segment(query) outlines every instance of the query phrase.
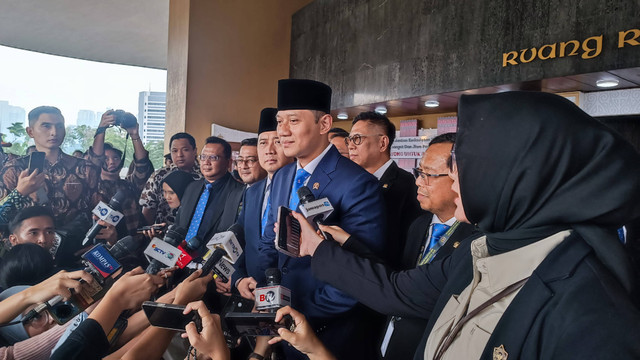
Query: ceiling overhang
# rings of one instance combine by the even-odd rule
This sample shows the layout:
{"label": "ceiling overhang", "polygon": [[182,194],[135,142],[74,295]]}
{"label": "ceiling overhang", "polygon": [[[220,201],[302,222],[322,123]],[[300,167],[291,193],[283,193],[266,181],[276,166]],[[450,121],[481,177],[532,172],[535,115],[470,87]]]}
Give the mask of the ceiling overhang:
{"label": "ceiling overhang", "polygon": [[0,45],[50,54],[95,61],[162,69],[166,69],[167,57],[169,0],[114,0],[108,1],[86,0],[57,0],[53,1],[33,0],[2,0],[0,4]]}

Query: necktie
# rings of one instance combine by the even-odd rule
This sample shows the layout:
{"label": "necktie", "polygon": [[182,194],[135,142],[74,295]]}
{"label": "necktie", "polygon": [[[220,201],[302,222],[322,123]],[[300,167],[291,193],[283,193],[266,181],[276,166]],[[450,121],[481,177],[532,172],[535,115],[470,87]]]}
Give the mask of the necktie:
{"label": "necktie", "polygon": [[266,189],[265,192],[265,196],[264,201],[266,204],[266,206],[263,206],[262,220],[261,223],[261,234],[264,235],[265,228],[267,223],[268,215],[271,206],[270,195],[270,188],[271,184],[269,184]]}
{"label": "necktie", "polygon": [[434,258],[436,253],[441,246],[439,242],[440,238],[449,230],[450,226],[445,224],[437,223],[432,224],[432,229],[430,238],[429,242],[425,248],[422,256],[418,263],[420,265],[428,263]]}
{"label": "necktie", "polygon": [[208,183],[202,193],[200,197],[190,223],[186,238],[188,240],[194,237],[197,233],[199,229],[210,194],[210,191],[213,185],[214,184]]}
{"label": "necktie", "polygon": [[289,208],[295,211],[299,203],[299,198],[297,194],[297,190],[303,186],[305,181],[312,175],[305,170],[301,168],[301,169],[297,170],[294,180],[292,191],[290,197]]}

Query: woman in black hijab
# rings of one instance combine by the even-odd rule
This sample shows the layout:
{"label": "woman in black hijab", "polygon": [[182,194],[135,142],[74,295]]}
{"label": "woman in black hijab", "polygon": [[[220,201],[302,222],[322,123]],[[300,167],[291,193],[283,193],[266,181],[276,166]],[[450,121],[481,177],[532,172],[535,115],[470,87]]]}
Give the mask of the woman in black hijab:
{"label": "woman in black hijab", "polygon": [[[616,229],[640,215],[640,156],[623,138],[562,97],[545,93],[512,92],[492,95],[462,96],[459,106],[457,142],[452,153],[453,190],[458,193],[456,218],[476,225],[486,236],[471,242],[472,261],[457,265],[457,271],[473,272],[471,283],[449,281],[428,326],[430,332],[423,357],[449,359],[463,354],[479,356],[483,359],[501,357],[544,359],[593,358],[639,358],[640,350],[636,337],[640,330],[640,317],[636,295],[638,278],[616,234]],[[486,287],[496,286],[493,293],[482,286],[484,278]],[[485,303],[487,308],[474,314]]]}

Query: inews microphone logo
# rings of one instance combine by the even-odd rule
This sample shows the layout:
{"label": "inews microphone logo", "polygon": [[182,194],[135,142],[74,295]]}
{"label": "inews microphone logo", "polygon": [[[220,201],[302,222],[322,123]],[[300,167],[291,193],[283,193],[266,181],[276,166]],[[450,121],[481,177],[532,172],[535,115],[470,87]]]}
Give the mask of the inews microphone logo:
{"label": "inews microphone logo", "polygon": [[153,243],[151,246],[153,250],[154,251],[162,255],[167,257],[170,260],[174,258],[175,256],[175,254],[171,252],[165,251],[161,249],[156,245],[158,244]]}

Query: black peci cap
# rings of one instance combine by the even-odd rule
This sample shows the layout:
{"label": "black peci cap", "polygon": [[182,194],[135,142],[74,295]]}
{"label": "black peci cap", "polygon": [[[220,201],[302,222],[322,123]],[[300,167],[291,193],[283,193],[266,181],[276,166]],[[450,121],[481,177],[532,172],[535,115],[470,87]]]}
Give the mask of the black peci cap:
{"label": "black peci cap", "polygon": [[332,91],[329,86],[321,82],[305,79],[283,79],[278,81],[278,110],[318,110],[326,113],[330,113],[331,105],[331,97]]}
{"label": "black peci cap", "polygon": [[276,116],[278,110],[275,108],[264,108],[261,112],[260,117],[258,133],[259,134],[270,131],[276,131],[277,127],[277,123]]}

